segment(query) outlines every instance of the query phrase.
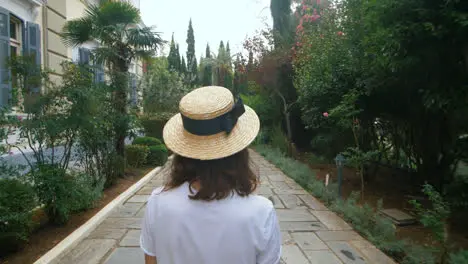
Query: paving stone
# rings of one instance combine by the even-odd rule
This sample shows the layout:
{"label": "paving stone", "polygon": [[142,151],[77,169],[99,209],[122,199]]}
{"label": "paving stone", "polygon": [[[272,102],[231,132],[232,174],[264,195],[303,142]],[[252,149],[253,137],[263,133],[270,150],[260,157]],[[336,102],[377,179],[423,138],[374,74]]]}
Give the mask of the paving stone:
{"label": "paving stone", "polygon": [[143,251],[139,248],[126,248],[122,247],[120,248],[116,248],[104,263],[107,264],[126,264],[130,263],[135,264],[143,264],[145,263]]}
{"label": "paving stone", "polygon": [[376,248],[373,244],[368,241],[361,238],[363,240],[356,240],[348,241],[353,247],[358,249],[362,251],[363,249]]}
{"label": "paving stone", "polygon": [[115,218],[131,217],[135,216],[138,211],[142,208],[144,204],[142,203],[127,203],[123,205],[114,210],[113,211],[111,215],[108,217]]}
{"label": "paving stone", "polygon": [[363,239],[359,234],[354,231],[330,231],[326,230],[328,231],[319,231],[315,232],[320,239],[326,242],[327,241],[340,241],[363,240]]}
{"label": "paving stone", "polygon": [[293,244],[295,243],[291,235],[287,232],[281,232],[282,242],[283,245]]}
{"label": "paving stone", "polygon": [[143,205],[143,209],[142,207],[135,216],[135,217],[139,218],[143,218],[145,213],[146,208],[146,204],[144,207]]}
{"label": "paving stone", "polygon": [[286,181],[287,183],[292,189],[301,190],[303,189],[302,186],[301,186],[293,180],[291,179]]}
{"label": "paving stone", "polygon": [[105,220],[104,220],[100,227],[106,228],[125,229],[141,229],[142,218],[109,218]]}
{"label": "paving stone", "polygon": [[346,264],[363,264],[368,263],[361,254],[346,242],[336,241],[330,241],[332,242],[327,242],[327,244],[333,252],[337,255],[340,260]]}
{"label": "paving stone", "polygon": [[133,196],[125,202],[128,203],[146,203],[147,201],[150,196],[151,195],[135,195]]}
{"label": "paving stone", "polygon": [[257,194],[264,196],[269,196],[273,194],[272,190],[270,190],[272,189],[268,187],[261,185],[263,186],[258,187],[256,191]]}
{"label": "paving stone", "polygon": [[140,238],[141,230],[129,230],[128,232],[120,242],[119,244],[120,246],[129,247],[139,247],[140,243]]}
{"label": "paving stone", "polygon": [[328,246],[318,238],[316,234],[312,232],[295,232],[290,235],[292,236],[294,240],[302,250],[328,250]]}
{"label": "paving stone", "polygon": [[278,209],[285,208],[284,204],[282,202],[279,198],[279,197],[275,195],[271,195],[273,196],[268,197],[272,202],[274,206],[274,208]]}
{"label": "paving stone", "polygon": [[273,189],[274,193],[280,195],[301,195],[306,194],[308,193],[304,190],[288,189],[289,190],[281,189]]}
{"label": "paving stone", "polygon": [[350,230],[352,229],[344,220],[339,217],[334,213],[330,211],[313,211],[313,213],[324,225],[328,227],[329,230]]}
{"label": "paving stone", "polygon": [[309,264],[309,262],[306,257],[300,250],[297,245],[286,245],[282,247],[282,260],[287,264]]}
{"label": "paving stone", "polygon": [[101,259],[112,249],[116,242],[116,240],[110,239],[85,239],[78,244],[74,249],[58,262],[61,263],[86,264],[95,264],[100,263]]}
{"label": "paving stone", "polygon": [[381,215],[382,214],[393,221],[396,225],[402,226],[414,224],[416,223],[416,218],[398,209],[385,209],[380,211]]}
{"label": "paving stone", "polygon": [[286,222],[282,221],[284,222],[280,222],[280,227],[281,231],[305,232],[310,231],[325,230],[327,229],[322,223],[318,222]]}
{"label": "paving stone", "polygon": [[332,252],[327,250],[327,251],[322,250],[320,251],[304,251],[305,254],[312,264],[342,264],[343,262],[339,260],[339,258]]}
{"label": "paving stone", "polygon": [[298,195],[299,198],[311,209],[319,211],[326,211],[329,209],[321,203],[321,202],[311,195],[309,194],[305,194],[307,195]]}
{"label": "paving stone", "polygon": [[278,209],[276,210],[278,217],[279,221],[289,222],[293,222],[293,221],[297,222],[318,221],[316,217],[311,214],[308,210],[304,209]]}
{"label": "paving stone", "polygon": [[360,249],[360,250],[370,263],[389,264],[396,264],[396,262],[385,254],[375,247],[367,247],[369,248]]}
{"label": "paving stone", "polygon": [[292,190],[294,189],[290,187],[286,182],[282,181],[273,181],[272,183],[273,189],[278,190]]}
{"label": "paving stone", "polygon": [[120,240],[124,235],[126,231],[125,229],[121,229],[107,228],[100,227],[93,231],[87,238],[90,239],[111,239]]}
{"label": "paving stone", "polygon": [[286,208],[292,209],[296,208],[301,207],[305,208],[305,204],[300,200],[298,196],[294,195],[286,194],[282,194],[277,196],[281,199]]}
{"label": "paving stone", "polygon": [[283,182],[285,178],[285,176],[280,172],[275,172],[271,173],[267,175],[266,175],[272,183],[275,182]]}
{"label": "paving stone", "polygon": [[150,195],[152,193],[155,188],[156,187],[150,186],[145,186],[139,190],[136,194],[139,195]]}

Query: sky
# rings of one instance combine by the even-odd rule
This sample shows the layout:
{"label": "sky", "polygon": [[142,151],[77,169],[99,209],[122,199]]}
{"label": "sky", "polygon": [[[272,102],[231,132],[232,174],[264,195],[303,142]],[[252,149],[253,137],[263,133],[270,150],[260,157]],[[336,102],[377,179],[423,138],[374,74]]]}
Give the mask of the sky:
{"label": "sky", "polygon": [[[242,51],[242,44],[247,36],[252,36],[258,30],[266,27],[266,25],[271,26],[272,22],[269,7],[270,0],[141,0],[140,4],[143,21],[147,26],[156,26],[156,31],[161,32],[164,40],[170,41],[173,32],[175,41],[179,43],[181,55],[186,55],[187,47],[186,41],[187,37],[187,31],[190,17],[192,20],[195,38],[195,50],[197,58],[205,54],[206,44],[209,43],[212,52],[217,53],[220,41],[230,42],[231,54]],[[168,44],[163,51],[167,54],[169,50]]]}

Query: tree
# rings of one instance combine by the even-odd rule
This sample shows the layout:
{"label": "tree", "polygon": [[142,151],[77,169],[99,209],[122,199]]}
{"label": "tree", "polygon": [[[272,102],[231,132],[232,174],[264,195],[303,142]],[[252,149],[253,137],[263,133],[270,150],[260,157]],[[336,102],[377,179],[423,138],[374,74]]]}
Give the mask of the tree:
{"label": "tree", "polygon": [[217,57],[215,63],[216,74],[215,75],[215,81],[216,85],[222,86],[228,88],[228,89],[232,89],[232,73],[229,66],[229,61],[230,63],[231,59],[228,55],[224,45],[224,41],[221,41],[219,47]]}
{"label": "tree", "polygon": [[230,71],[232,71],[232,65],[231,52],[229,42],[228,40],[226,47],[226,54],[227,64],[229,68]]}
{"label": "tree", "polygon": [[170,51],[168,57],[168,68],[169,70],[178,71],[177,61],[178,51],[176,44],[174,40],[174,35],[173,33],[172,38],[170,45]]}
{"label": "tree", "polygon": [[254,62],[253,51],[251,50],[249,50],[249,54],[247,68],[247,73],[249,74],[254,67]]}
{"label": "tree", "polygon": [[181,73],[181,58],[179,48],[179,44],[176,44],[175,52],[176,54],[176,68],[179,73]]}
{"label": "tree", "polygon": [[245,64],[243,59],[241,59],[242,56],[238,54],[236,60],[234,64],[234,71],[233,90],[235,94],[247,93],[247,80],[246,69]]}
{"label": "tree", "polygon": [[291,43],[292,39],[292,23],[291,4],[291,0],[271,0],[270,7],[271,14],[273,19],[273,24],[274,38],[275,48],[285,43]]}
{"label": "tree", "polygon": [[188,46],[187,49],[186,57],[187,61],[187,71],[186,80],[187,84],[191,87],[195,86],[197,82],[197,77],[198,75],[196,58],[195,51],[195,43],[194,32],[192,24],[192,20],[190,18],[189,25],[187,35],[187,39],[186,41]]}
{"label": "tree", "polygon": [[200,65],[203,65],[202,84],[204,86],[208,86],[212,85],[212,78],[213,72],[211,63],[209,62],[212,57],[210,49],[209,44],[207,44],[206,48],[205,61]]}
{"label": "tree", "polygon": [[181,74],[184,74],[184,76],[187,72],[187,68],[185,60],[185,58],[186,57],[182,56],[181,69]]}
{"label": "tree", "polygon": [[[151,59],[150,63],[151,65],[150,71],[143,77],[144,107],[146,113],[177,112],[178,108],[178,102],[187,91],[186,87],[183,84],[183,78],[176,72],[167,70],[168,60],[164,57],[157,57]],[[184,57],[182,57],[183,64],[185,60]]]}
{"label": "tree", "polygon": [[[128,134],[130,129],[128,111],[128,100],[127,95],[129,83],[129,78],[128,74],[131,61],[140,58],[147,58],[153,55],[156,50],[164,43],[159,34],[151,27],[140,27],[141,21],[140,11],[131,4],[127,2],[114,1],[108,0],[101,0],[98,5],[91,5],[87,8],[86,13],[83,17],[68,21],[63,28],[62,37],[65,43],[69,46],[77,46],[89,41],[95,41],[102,45],[92,50],[94,56],[97,63],[104,63],[109,67],[110,73],[111,83],[115,90],[113,94],[113,106],[116,112],[120,114],[120,118],[114,123],[116,135],[115,140],[115,144],[116,152],[124,161],[125,139]],[[123,170],[119,174],[123,176]]]}

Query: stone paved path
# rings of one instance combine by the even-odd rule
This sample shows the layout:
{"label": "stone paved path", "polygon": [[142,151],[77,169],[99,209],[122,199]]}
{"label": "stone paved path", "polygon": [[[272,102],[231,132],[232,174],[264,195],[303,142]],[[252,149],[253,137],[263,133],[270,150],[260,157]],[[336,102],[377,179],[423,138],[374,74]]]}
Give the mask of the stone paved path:
{"label": "stone paved path", "polygon": [[[257,193],[271,199],[275,204],[282,232],[283,242],[283,248],[282,263],[289,264],[355,264],[368,263],[389,264],[394,262],[355,232],[350,226],[311,195],[258,154],[252,151],[251,156],[258,167],[262,183]],[[85,239],[67,254],[59,263],[90,264],[122,264],[126,263],[139,264],[144,264],[143,254],[139,247],[140,224],[144,213],[145,202],[154,188],[162,185],[164,180],[168,173],[167,165],[148,183],[129,199],[119,208],[115,209],[113,213]]]}

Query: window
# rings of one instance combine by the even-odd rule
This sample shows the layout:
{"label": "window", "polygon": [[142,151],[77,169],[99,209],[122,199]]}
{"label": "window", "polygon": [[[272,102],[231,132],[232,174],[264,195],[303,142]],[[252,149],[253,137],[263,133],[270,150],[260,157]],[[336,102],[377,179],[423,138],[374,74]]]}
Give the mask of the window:
{"label": "window", "polygon": [[11,56],[21,55],[22,45],[22,36],[23,28],[21,20],[11,15],[10,16],[10,22],[9,20],[10,26],[10,38]]}

